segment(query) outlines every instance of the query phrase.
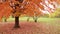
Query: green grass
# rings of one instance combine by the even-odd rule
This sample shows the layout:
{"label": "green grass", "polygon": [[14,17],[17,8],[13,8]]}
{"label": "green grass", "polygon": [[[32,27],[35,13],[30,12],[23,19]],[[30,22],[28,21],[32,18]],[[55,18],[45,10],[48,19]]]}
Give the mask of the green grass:
{"label": "green grass", "polygon": [[[39,26],[35,28],[38,28],[37,31],[39,31],[39,34],[40,34],[40,30],[41,30],[41,32],[43,32],[44,33],[45,32],[45,34],[47,33],[49,33],[49,34],[60,34],[60,18],[43,18],[43,17],[40,17],[40,18],[39,17],[37,21],[39,21],[37,23],[39,23],[37,24]],[[27,19],[28,17],[21,17],[19,18],[20,21],[27,21]],[[8,22],[10,22],[11,23],[11,21],[14,21],[14,18],[8,18],[7,20],[8,20]],[[35,21],[33,19],[31,16],[30,18],[29,21]],[[33,31],[35,33],[36,29],[33,27],[33,29],[35,29],[35,30]],[[21,31],[21,29],[19,31]],[[29,31],[29,29],[27,29]],[[32,22],[32,23],[34,23]],[[33,24],[32,25],[33,26]],[[36,26],[34,25],[34,26]],[[39,25],[38,24],[39,24]],[[24,25],[25,26],[25,25]],[[39,28],[38,27],[39,27]],[[24,29],[24,28],[23,28]],[[31,30],[32,31],[32,30]],[[31,32],[30,33],[31,33]]]}
{"label": "green grass", "polygon": [[[19,20],[22,21],[27,21],[28,17],[20,17]],[[9,18],[6,20],[10,22],[15,20],[15,18]],[[30,17],[29,21],[34,21],[32,17]]]}
{"label": "green grass", "polygon": [[[40,19],[39,17],[37,21],[40,22],[44,22],[49,23],[47,22],[52,23],[53,22],[54,23],[58,21],[60,21],[60,18],[46,18],[40,17]],[[22,21],[27,21],[28,17],[20,17],[19,20]],[[16,20],[13,18],[9,18],[6,20],[10,22]],[[32,17],[30,17],[29,21],[34,21]]]}
{"label": "green grass", "polygon": [[[58,25],[60,26],[60,18],[44,18],[40,17],[40,19],[39,17],[37,21],[40,23],[51,24],[59,26]],[[27,18],[29,17],[20,17],[19,20],[22,21],[27,21]],[[14,21],[14,18],[9,18],[9,21]],[[32,17],[30,17],[29,21],[34,21]]]}
{"label": "green grass", "polygon": [[58,20],[60,20],[60,18],[39,18],[38,21],[41,22],[39,21],[46,22],[54,22]]}

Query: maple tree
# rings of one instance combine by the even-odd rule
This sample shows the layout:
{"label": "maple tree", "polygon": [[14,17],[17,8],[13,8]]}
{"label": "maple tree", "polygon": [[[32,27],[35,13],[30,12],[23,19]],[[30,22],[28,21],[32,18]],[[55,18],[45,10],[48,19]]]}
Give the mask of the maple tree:
{"label": "maple tree", "polygon": [[[59,4],[59,1],[57,0],[55,2],[54,0],[39,0],[37,1],[37,0],[0,0],[0,21],[2,19],[2,17],[5,17],[8,18],[11,15],[15,17],[15,28],[19,28],[19,16],[23,15],[32,16],[33,18],[34,16],[37,17],[37,16],[40,16],[43,13],[43,14],[47,12],[47,13],[52,13],[55,10],[56,6],[55,3],[58,3]],[[52,7],[50,7],[52,5]],[[52,7],[54,7],[52,8]],[[4,14],[3,14],[4,13]]]}

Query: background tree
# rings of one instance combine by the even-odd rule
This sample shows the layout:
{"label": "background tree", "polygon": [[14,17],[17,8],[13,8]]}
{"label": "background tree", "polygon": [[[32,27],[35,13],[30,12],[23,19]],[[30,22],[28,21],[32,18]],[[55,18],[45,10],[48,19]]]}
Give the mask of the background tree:
{"label": "background tree", "polygon": [[54,13],[53,12],[50,16],[55,18],[59,18],[60,16],[60,8],[57,8]]}

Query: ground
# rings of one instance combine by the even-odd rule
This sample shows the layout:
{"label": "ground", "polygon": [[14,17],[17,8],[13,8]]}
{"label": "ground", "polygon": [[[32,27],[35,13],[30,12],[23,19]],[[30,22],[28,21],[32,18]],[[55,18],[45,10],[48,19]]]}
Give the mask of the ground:
{"label": "ground", "polygon": [[0,34],[60,34],[60,19],[58,18],[41,18],[37,20],[41,20],[37,22],[37,23],[32,21],[26,22],[28,21],[22,21],[24,22],[20,21],[20,28],[16,29],[13,28],[14,24],[14,20],[13,22],[9,21],[11,22],[0,22]]}

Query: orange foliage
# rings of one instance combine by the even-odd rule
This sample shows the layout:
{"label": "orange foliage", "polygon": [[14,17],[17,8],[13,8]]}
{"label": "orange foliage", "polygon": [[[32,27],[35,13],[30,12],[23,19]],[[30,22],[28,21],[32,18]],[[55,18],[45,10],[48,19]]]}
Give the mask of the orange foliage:
{"label": "orange foliage", "polygon": [[0,4],[0,14],[1,18],[4,17],[8,18],[10,16],[12,8],[9,6],[8,2],[7,2]]}
{"label": "orange foliage", "polygon": [[[8,18],[10,15],[13,15],[13,16],[27,15],[27,16],[38,16],[41,15],[41,12],[40,9],[42,10],[44,10],[44,6],[39,3],[44,2],[44,0],[25,0],[22,3],[19,3],[19,1],[16,1],[16,0],[8,0],[2,3],[0,3],[0,20],[2,17],[5,17]],[[19,6],[16,6],[16,9],[15,9],[10,6],[10,2],[12,5],[17,4],[18,2]],[[49,0],[49,2],[52,2],[55,1],[55,0]],[[59,0],[56,0],[56,3],[60,3]],[[13,13],[14,11],[15,13]],[[41,8],[39,9],[39,8]],[[11,2],[10,1],[11,1]],[[11,3],[12,2],[12,3]],[[14,4],[13,3],[14,3]],[[16,11],[16,12],[15,12]]]}

